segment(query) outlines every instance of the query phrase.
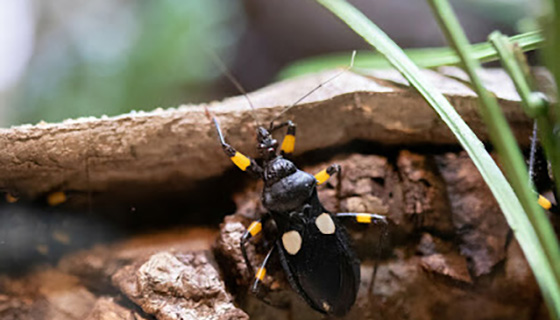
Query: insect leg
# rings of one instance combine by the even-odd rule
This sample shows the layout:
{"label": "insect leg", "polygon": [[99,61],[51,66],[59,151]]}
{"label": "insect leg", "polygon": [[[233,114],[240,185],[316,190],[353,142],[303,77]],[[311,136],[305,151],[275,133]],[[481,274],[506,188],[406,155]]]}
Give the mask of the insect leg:
{"label": "insect leg", "polygon": [[378,222],[382,223],[383,225],[387,225],[387,220],[385,216],[377,214],[363,213],[352,213],[346,212],[344,213],[337,213],[336,216],[337,217],[341,218],[352,217],[356,220],[356,222],[363,224],[372,224],[370,223],[378,224]]}
{"label": "insect leg", "polygon": [[336,189],[335,188],[336,194],[336,211],[339,212],[340,212],[341,208],[342,190],[342,171],[340,166],[338,166],[338,169],[336,173],[337,174],[337,178]]}
{"label": "insect leg", "polygon": [[255,279],[254,280],[251,286],[251,292],[256,295],[256,297],[267,304],[278,307],[283,307],[285,306],[274,303],[258,290],[258,285],[264,278],[266,274],[266,265],[268,262],[270,257],[276,246],[274,246],[270,249],[257,272],[255,273],[254,269],[247,254],[245,244],[252,238],[257,235],[262,231],[262,227],[266,220],[271,217],[269,215],[265,215],[262,219],[252,222],[243,236],[241,240],[241,246],[242,254],[244,259],[251,278]]}
{"label": "insect leg", "polygon": [[270,128],[269,132],[271,133],[283,127],[288,126],[286,135],[284,137],[281,147],[280,151],[282,155],[291,155],[293,152],[295,147],[295,143],[296,125],[289,119],[288,121],[281,123]]}
{"label": "insect leg", "polygon": [[252,238],[261,232],[262,228],[262,224],[261,220],[256,220],[258,221],[253,221],[244,234],[241,239],[241,249],[244,260],[248,270],[251,277],[254,275],[254,269],[248,257],[246,250],[246,246],[245,246],[248,240]]}
{"label": "insect leg", "polygon": [[341,206],[340,202],[342,198],[342,182],[341,175],[342,173],[341,166],[337,164],[331,164],[329,167],[314,175],[319,185],[327,181],[333,174],[337,174],[336,193],[336,210],[340,212]]}
{"label": "insect leg", "polygon": [[528,165],[529,169],[529,183],[530,185],[534,178],[534,172],[535,162],[537,150],[538,137],[537,133],[538,129],[537,121],[535,119],[533,126],[533,130],[531,138],[531,142],[529,156],[529,161]]}
{"label": "insect leg", "polygon": [[369,224],[373,223],[376,224],[380,224],[383,228],[379,240],[379,244],[377,252],[377,258],[375,261],[375,263],[370,284],[368,290],[371,295],[373,291],[374,284],[378,267],[378,262],[380,259],[382,251],[384,241],[386,240],[388,233],[388,223],[386,217],[381,215],[376,214],[362,213],[337,213],[335,217],[345,218],[349,217],[355,219],[357,223],[364,224]]}
{"label": "insect leg", "polygon": [[[529,183],[531,184],[534,178],[534,173],[535,161],[537,150],[538,137],[537,132],[538,126],[536,120],[534,123],[529,156],[529,161],[528,165],[529,169]],[[560,213],[558,206],[551,203],[547,198],[542,195],[538,194],[538,204],[544,209],[554,214]]]}
{"label": "insect leg", "polygon": [[243,257],[250,275],[252,278],[254,275],[254,269],[247,254],[246,247],[246,243],[251,239],[256,236],[262,231],[263,225],[269,217],[268,213],[262,218],[258,220],[253,221],[249,226],[245,232],[241,239],[241,249]]}
{"label": "insect leg", "polygon": [[256,177],[262,176],[262,169],[255,161],[255,160],[248,157],[237,151],[226,142],[220,127],[216,118],[212,116],[212,120],[216,128],[221,145],[224,152],[231,160],[235,165],[243,171],[245,171]]}
{"label": "insect leg", "polygon": [[275,246],[273,246],[269,251],[266,256],[254,277],[254,281],[251,287],[251,291],[261,298],[258,293],[258,285],[264,278],[266,274],[266,266],[269,260],[269,259],[275,248]]}
{"label": "insect leg", "polygon": [[551,203],[548,199],[541,195],[539,195],[538,198],[538,204],[544,209],[554,214],[556,214],[560,213],[560,211],[557,205]]}
{"label": "insect leg", "polygon": [[332,175],[341,171],[341,169],[340,165],[336,164],[331,164],[329,167],[323,170],[316,174],[315,173],[315,177],[319,185],[327,181]]}

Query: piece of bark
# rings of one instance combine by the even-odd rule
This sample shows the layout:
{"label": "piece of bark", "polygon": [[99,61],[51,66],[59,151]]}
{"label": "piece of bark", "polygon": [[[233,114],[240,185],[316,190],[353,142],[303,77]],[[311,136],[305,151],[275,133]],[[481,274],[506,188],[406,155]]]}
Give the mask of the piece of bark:
{"label": "piece of bark", "polygon": [[[220,175],[233,164],[222,153],[214,129],[205,115],[204,107],[208,107],[216,115],[229,142],[238,149],[250,155],[255,155],[254,122],[244,97],[235,97],[216,103],[125,114],[112,118],[70,120],[55,124],[24,125],[0,130],[0,189],[31,198],[56,190],[69,190],[82,193],[97,192],[121,193],[133,186],[136,190],[146,186],[167,191],[195,188],[196,182]],[[298,124],[297,154],[316,149],[345,144],[356,139],[391,145],[430,144],[457,144],[455,138],[434,112],[414,90],[402,83],[402,78],[393,70],[377,71],[374,78],[347,72],[314,93],[285,116]],[[265,123],[321,82],[332,76],[334,70],[277,83],[250,94],[260,120]],[[464,119],[485,142],[486,131],[476,112],[477,104],[474,92],[458,81],[425,69],[424,74],[432,81],[433,85],[447,95]],[[530,135],[531,125],[519,106],[519,98],[507,87],[497,87],[494,92],[506,114],[517,138],[525,145]],[[494,71],[492,82],[505,83],[511,81],[503,71]]]}
{"label": "piece of bark", "polygon": [[427,256],[440,253],[446,253],[456,251],[456,247],[454,243],[447,241],[432,235],[432,234],[425,232],[421,235],[416,251],[417,253],[424,256]]}
{"label": "piece of bark", "polygon": [[231,319],[248,319],[247,315],[241,310],[234,306],[232,297],[225,289],[224,283],[220,278],[219,272],[215,266],[209,252],[200,252],[174,255],[167,252],[161,252],[150,257],[148,261],[127,266],[119,270],[113,277],[113,283],[128,297],[142,308],[146,313],[154,315],[158,320],[205,320],[218,319],[222,320]]}
{"label": "piece of bark", "polygon": [[[208,250],[218,234],[215,229],[199,228],[181,228],[134,236],[113,244],[99,245],[91,249],[84,250],[66,255],[55,268],[47,265],[34,267],[40,271],[23,274],[18,277],[0,276],[0,319],[80,320],[85,318],[89,320],[100,319],[122,319],[131,320],[156,319],[145,313],[120,293],[120,288],[112,283],[112,277],[119,272],[122,276],[126,266],[142,265],[154,255],[164,252],[172,252],[178,256],[193,251]],[[213,266],[199,266],[200,259],[191,261],[186,259],[181,261],[194,267],[198,264],[200,277],[204,280],[207,274],[210,283],[214,285],[219,282],[223,289],[223,283],[216,279],[217,272]],[[130,267],[131,272],[125,274],[129,277],[134,277],[136,270]],[[220,304],[215,306],[219,308],[229,306]],[[223,312],[218,310],[216,314]]]}
{"label": "piece of bark", "polygon": [[[273,298],[273,305],[279,308],[269,308],[260,304],[249,292],[248,287],[253,284],[254,279],[251,272],[247,267],[243,258],[240,246],[240,240],[251,220],[245,217],[240,214],[225,216],[224,222],[220,226],[220,233],[213,251],[217,261],[224,273],[229,288],[236,294],[242,305],[244,310],[249,310],[252,318],[259,313],[258,310],[263,309],[265,310],[264,318],[277,310],[286,317],[290,314],[281,310],[300,303],[299,299],[293,292],[289,286],[281,268],[279,268],[280,261],[274,255],[266,268],[267,271],[260,288],[267,296]],[[253,268],[258,268],[264,259],[267,248],[261,245],[254,246],[248,245],[247,250]]]}
{"label": "piece of bark", "polygon": [[58,265],[59,270],[75,275],[80,278],[82,283],[99,292],[110,292],[114,291],[111,278],[116,272],[125,266],[140,261],[145,261],[152,255],[164,251],[175,253],[204,250],[208,250],[216,238],[217,232],[211,229],[191,227],[138,235],[111,245],[99,245],[94,248],[73,253],[62,258]]}
{"label": "piece of bark", "polygon": [[[457,221],[479,219],[483,215],[500,232],[508,227],[494,201],[486,202],[491,195],[482,187],[483,180],[468,158],[461,154],[448,154],[435,157],[403,151],[395,157],[396,167],[384,157],[373,155],[358,155],[340,156],[332,160],[343,167],[342,210],[377,207],[380,211],[384,210],[390,225],[390,237],[383,244],[383,252],[373,289],[373,295],[368,293],[373,267],[372,259],[379,251],[379,228],[373,226],[363,228],[352,223],[347,224],[356,251],[362,260],[360,287],[356,303],[344,319],[446,319],[459,317],[463,319],[531,319],[540,309],[542,302],[534,277],[516,242],[503,243],[503,253],[494,252],[495,239],[487,236],[490,230],[485,228],[468,230],[471,236],[464,238],[464,226]],[[258,202],[258,184],[249,186],[236,197],[239,210],[236,214],[225,218],[214,252],[230,286],[237,294],[242,306],[253,319],[316,319],[321,316],[314,311],[290,288],[277,258],[273,255],[267,267],[267,273],[260,289],[277,308],[263,303],[247,291],[253,281],[241,256],[240,239],[246,228],[262,209]],[[254,267],[259,267],[274,238],[267,236],[271,230],[264,226],[264,234],[252,240],[247,246],[249,258]],[[330,181],[319,187],[319,199],[333,210],[337,202],[335,196],[336,177],[332,176]],[[302,169],[311,173],[327,166],[326,162]],[[412,215],[406,213],[407,203],[415,203],[420,201],[420,205],[413,205]],[[480,246],[479,251],[466,251],[465,246]],[[420,224],[414,215],[426,216]],[[487,268],[485,273],[479,273],[481,263]],[[471,201],[474,205],[467,207],[466,201]],[[473,258],[481,262],[472,264]]]}
{"label": "piece of bark", "polygon": [[415,154],[405,150],[401,151],[397,159],[397,167],[401,180],[404,197],[404,209],[403,213],[410,219],[416,221],[416,229],[430,229],[440,234],[451,235],[453,231],[453,227],[451,219],[449,215],[450,210],[445,191],[445,184],[442,178],[437,171],[436,164],[434,158],[430,156]]}
{"label": "piece of bark", "polygon": [[[468,237],[463,237],[464,220],[501,230],[507,227],[504,220],[494,219],[502,216],[494,202],[487,202],[488,192],[481,188],[482,179],[465,154],[446,154],[435,156],[402,151],[388,158],[376,155],[341,155],[327,162],[302,168],[313,173],[336,161],[343,167],[341,207],[345,210],[374,210],[387,216],[390,223],[390,237],[379,243],[379,228],[346,223],[359,256],[362,260],[360,289],[356,303],[345,319],[447,319],[459,316],[463,319],[531,319],[541,311],[542,300],[530,269],[516,241],[504,242],[504,252],[493,251],[495,239],[487,235],[491,230],[485,228],[468,230]],[[221,272],[217,270],[208,251],[193,253],[189,251],[207,249],[216,235],[212,230],[171,230],[149,235],[141,235],[113,245],[100,246],[65,257],[56,269],[49,269],[17,279],[0,277],[0,317],[8,319],[82,319],[86,317],[134,314],[148,319],[153,315],[159,319],[177,319],[176,312],[185,316],[217,318],[215,309],[223,307],[224,318],[247,318],[246,314],[235,307],[221,277],[222,273],[230,291],[252,319],[316,319],[320,317],[289,287],[277,258],[272,257],[261,289],[278,307],[268,306],[246,292],[252,281],[241,256],[240,239],[250,222],[261,212],[259,182],[236,195],[239,210],[235,215],[226,217],[214,250]],[[272,240],[256,238],[248,246],[249,256],[254,266],[260,265]],[[319,187],[319,197],[331,211],[338,205],[335,196],[336,176]],[[119,299],[121,291],[144,311],[96,297],[94,293]],[[383,251],[372,294],[368,293],[373,267],[372,258],[377,257],[381,244]],[[478,264],[472,263],[477,255],[488,269],[485,274],[476,274]],[[422,205],[413,205],[413,215],[406,213],[406,204],[418,202]],[[465,251],[464,246],[480,246],[479,251]],[[467,207],[467,200],[476,205]],[[197,309],[202,301],[209,302]],[[439,186],[445,180],[446,188]],[[426,216],[423,220],[413,216]]]}
{"label": "piece of bark", "polygon": [[3,276],[0,277],[0,291],[4,293],[0,297],[0,318],[5,319],[45,319],[68,320],[80,320],[85,318],[92,308],[96,300],[95,295],[80,283],[77,277],[49,268],[45,270],[36,272],[20,279]]}
{"label": "piece of bark", "polygon": [[112,297],[100,297],[95,303],[93,308],[85,320],[148,320],[148,319],[134,311],[126,308],[116,303]]}
{"label": "piece of bark", "polygon": [[472,283],[472,280],[468,271],[467,264],[465,258],[457,254],[450,254],[446,255],[438,254],[434,254],[422,258],[421,264],[423,268],[431,272],[440,274],[448,277],[452,279],[457,281],[461,281],[467,283]]}
{"label": "piece of bark", "polygon": [[508,235],[511,232],[505,218],[491,192],[468,156],[464,152],[459,154],[450,153],[436,158],[446,184],[452,211],[452,218],[460,243],[461,253],[469,259],[475,276],[491,273],[493,267],[504,259],[506,255]]}

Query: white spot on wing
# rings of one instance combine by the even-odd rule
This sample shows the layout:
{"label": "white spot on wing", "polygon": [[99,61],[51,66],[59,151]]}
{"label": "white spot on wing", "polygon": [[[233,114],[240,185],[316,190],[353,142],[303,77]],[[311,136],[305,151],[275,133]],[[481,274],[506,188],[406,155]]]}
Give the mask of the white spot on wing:
{"label": "white spot on wing", "polygon": [[289,254],[294,255],[301,249],[302,240],[301,236],[297,231],[293,230],[291,231],[285,232],[282,236],[282,242],[284,247]]}
{"label": "white spot on wing", "polygon": [[332,234],[335,232],[336,228],[334,222],[331,217],[328,213],[323,213],[317,217],[315,221],[315,223],[320,232],[324,234]]}

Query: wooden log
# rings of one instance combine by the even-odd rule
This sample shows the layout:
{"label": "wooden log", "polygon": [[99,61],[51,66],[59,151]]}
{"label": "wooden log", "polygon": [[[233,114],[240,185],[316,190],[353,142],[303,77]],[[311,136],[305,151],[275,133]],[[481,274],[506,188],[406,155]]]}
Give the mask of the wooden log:
{"label": "wooden log", "polygon": [[[199,181],[218,176],[232,166],[218,144],[215,130],[203,112],[207,108],[216,115],[229,142],[244,153],[255,156],[255,124],[245,98],[238,96],[219,102],[144,112],[134,112],[113,117],[85,118],[50,124],[23,125],[0,130],[0,189],[31,198],[57,190],[71,190],[81,192],[112,192],[116,187],[131,186],[157,186],[166,190],[192,188]],[[355,140],[363,140],[386,145],[428,144],[433,145],[457,144],[456,139],[433,111],[395,70],[385,70],[366,76],[348,72],[316,91],[282,118],[294,120],[298,126],[296,155],[312,150],[345,144]],[[250,94],[260,122],[267,123],[284,108],[339,71],[329,71],[273,84]],[[476,95],[464,83],[427,69],[424,74],[446,95],[466,121],[483,140],[487,141],[484,125],[477,114]],[[519,107],[519,99],[507,75],[502,70],[492,70],[486,79],[499,101],[519,140],[526,145],[532,124]]]}

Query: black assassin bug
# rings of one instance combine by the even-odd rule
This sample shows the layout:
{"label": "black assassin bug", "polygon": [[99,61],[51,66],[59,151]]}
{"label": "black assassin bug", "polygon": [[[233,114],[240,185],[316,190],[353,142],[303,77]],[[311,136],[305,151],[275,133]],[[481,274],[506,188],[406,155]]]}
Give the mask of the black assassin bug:
{"label": "black assassin bug", "polygon": [[[360,281],[360,262],[353,251],[347,234],[339,219],[352,218],[359,223],[367,224],[381,222],[386,225],[385,217],[376,214],[362,213],[331,213],[324,208],[317,195],[317,186],[327,181],[332,175],[337,174],[340,183],[340,165],[334,164],[314,175],[299,170],[292,161],[286,159],[294,152],[296,126],[291,120],[275,125],[273,119],[267,129],[257,123],[257,148],[262,160],[262,164],[240,153],[227,143],[216,118],[207,113],[215,125],[221,146],[224,152],[238,168],[264,181],[261,201],[267,213],[260,219],[251,223],[241,240],[241,249],[248,268],[254,276],[252,291],[256,293],[258,285],[263,279],[266,273],[266,266],[273,252],[277,251],[284,271],[291,286],[307,303],[310,307],[322,313],[337,316],[345,315],[355,302]],[[278,232],[278,237],[259,268],[255,273],[246,252],[246,243],[263,230],[263,225],[267,219],[274,219]],[[286,126],[287,132],[280,147],[271,134]],[[352,63],[348,68],[321,84],[291,106],[283,110],[275,119],[323,85],[351,67]],[[232,80],[241,91],[246,93],[234,79]],[[254,113],[254,108],[246,95]]]}
{"label": "black assassin bug", "polygon": [[[531,183],[534,179],[535,172],[535,163],[536,159],[538,138],[537,131],[537,122],[535,121],[534,123],[532,136],[531,139],[531,144],[529,154],[529,165],[528,163],[529,171],[529,176]],[[544,209],[548,211],[553,214],[559,214],[560,210],[558,206],[552,202],[542,195],[537,193],[538,197],[537,203]],[[541,96],[545,97],[544,95]]]}

